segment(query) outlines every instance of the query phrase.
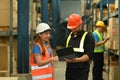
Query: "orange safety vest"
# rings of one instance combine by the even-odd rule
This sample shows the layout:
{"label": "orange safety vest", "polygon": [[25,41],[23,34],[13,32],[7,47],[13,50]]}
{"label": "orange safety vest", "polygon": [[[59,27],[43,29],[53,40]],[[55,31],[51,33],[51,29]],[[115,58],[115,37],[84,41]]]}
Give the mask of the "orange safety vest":
{"label": "orange safety vest", "polygon": [[[32,80],[54,80],[53,73],[53,67],[51,63],[49,63],[43,66],[39,66],[35,63],[34,59],[35,61],[34,56],[34,55],[33,52],[30,56],[30,62],[31,70]],[[50,58],[50,55],[47,49],[47,47],[45,47],[46,53],[45,51],[45,56],[42,56],[42,60],[46,60]],[[41,53],[42,51],[42,49],[39,43],[36,44],[40,47]]]}

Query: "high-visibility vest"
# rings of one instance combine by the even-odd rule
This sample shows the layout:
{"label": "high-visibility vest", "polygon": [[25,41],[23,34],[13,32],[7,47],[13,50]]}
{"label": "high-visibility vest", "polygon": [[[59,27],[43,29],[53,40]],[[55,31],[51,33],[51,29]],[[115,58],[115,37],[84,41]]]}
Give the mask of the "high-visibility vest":
{"label": "high-visibility vest", "polygon": [[[85,38],[88,32],[84,32],[84,33],[80,41],[79,47],[77,48],[73,47],[75,48],[73,48],[74,52],[84,52],[84,49],[83,49]],[[68,47],[69,41],[70,41],[72,32],[71,32],[68,37],[68,39],[67,37],[66,47]]]}
{"label": "high-visibility vest", "polygon": [[[54,80],[53,73],[53,67],[51,63],[49,63],[43,66],[38,66],[35,62],[35,57],[33,53],[30,55],[30,62],[31,70],[32,80]],[[40,59],[44,60],[48,60],[50,57],[50,55],[47,49],[47,47],[45,47],[46,52],[45,50],[45,56],[41,56],[43,57]],[[42,49],[39,43],[36,44],[40,47],[41,53],[42,51]]]}
{"label": "high-visibility vest", "polygon": [[[95,46],[94,52],[96,53],[99,52],[103,52],[104,50],[104,45],[102,44],[98,46]],[[101,34],[96,30],[92,33],[96,33],[98,36],[99,40],[97,41],[103,41],[103,35]]]}

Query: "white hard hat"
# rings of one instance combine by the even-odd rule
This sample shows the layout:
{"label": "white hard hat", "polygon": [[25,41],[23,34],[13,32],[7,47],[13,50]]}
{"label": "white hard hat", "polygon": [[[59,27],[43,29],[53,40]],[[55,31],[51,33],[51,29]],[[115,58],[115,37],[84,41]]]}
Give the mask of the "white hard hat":
{"label": "white hard hat", "polygon": [[52,30],[48,24],[46,23],[42,23],[38,24],[38,25],[36,29],[36,34],[41,33],[47,30]]}

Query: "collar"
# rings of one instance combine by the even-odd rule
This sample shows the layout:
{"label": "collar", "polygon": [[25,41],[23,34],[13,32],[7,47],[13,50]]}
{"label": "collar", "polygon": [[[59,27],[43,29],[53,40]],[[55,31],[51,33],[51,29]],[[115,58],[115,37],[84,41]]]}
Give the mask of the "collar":
{"label": "collar", "polygon": [[[84,31],[83,30],[79,31],[76,35],[76,37],[81,36],[83,35]],[[72,32],[71,37],[76,38],[73,36],[75,36]]]}

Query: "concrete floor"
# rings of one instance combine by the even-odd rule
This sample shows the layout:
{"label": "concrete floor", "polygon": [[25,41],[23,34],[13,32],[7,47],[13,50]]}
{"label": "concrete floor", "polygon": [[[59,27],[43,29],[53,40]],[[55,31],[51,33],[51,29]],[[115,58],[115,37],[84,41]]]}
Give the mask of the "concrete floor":
{"label": "concrete floor", "polygon": [[[64,62],[56,62],[54,63],[54,67],[55,75],[54,73],[55,80],[65,80],[65,75],[66,63]],[[89,75],[89,79],[87,80],[92,80],[92,62],[91,65]],[[108,77],[106,72],[103,72],[103,76],[104,80],[108,80],[107,77]]]}
{"label": "concrete floor", "polygon": [[[58,61],[54,63],[54,71],[55,73],[54,74],[55,80],[65,80],[65,72],[66,66],[66,62],[62,62]],[[12,77],[0,77],[0,80],[31,80],[31,78],[30,74],[13,74]],[[89,75],[89,79],[87,80],[92,80],[92,62],[91,65]],[[107,79],[108,77],[106,71],[105,73],[104,71],[103,76],[104,80],[109,80]]]}

